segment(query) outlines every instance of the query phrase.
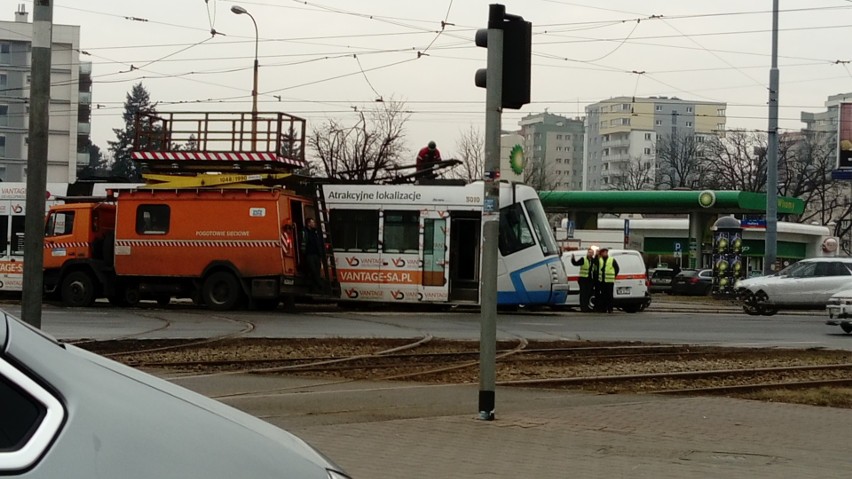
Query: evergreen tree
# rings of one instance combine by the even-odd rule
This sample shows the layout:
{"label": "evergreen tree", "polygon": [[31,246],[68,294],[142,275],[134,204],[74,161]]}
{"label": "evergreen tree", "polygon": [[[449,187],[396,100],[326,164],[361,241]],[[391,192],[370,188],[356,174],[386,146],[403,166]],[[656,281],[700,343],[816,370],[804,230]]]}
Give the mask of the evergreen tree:
{"label": "evergreen tree", "polygon": [[132,87],[131,92],[127,94],[125,103],[123,117],[125,124],[125,129],[113,129],[117,140],[109,142],[109,148],[113,155],[114,161],[111,168],[111,176],[126,178],[133,183],[141,180],[141,176],[137,166],[130,157],[136,132],[136,118],[138,113],[156,113],[155,104],[151,103],[149,94],[141,82]]}
{"label": "evergreen tree", "polygon": [[91,142],[91,140],[87,139],[85,149],[89,156],[89,160],[87,164],[78,167],[78,178],[83,179],[90,179],[98,177],[104,177],[108,175],[108,166],[101,150],[99,146]]}

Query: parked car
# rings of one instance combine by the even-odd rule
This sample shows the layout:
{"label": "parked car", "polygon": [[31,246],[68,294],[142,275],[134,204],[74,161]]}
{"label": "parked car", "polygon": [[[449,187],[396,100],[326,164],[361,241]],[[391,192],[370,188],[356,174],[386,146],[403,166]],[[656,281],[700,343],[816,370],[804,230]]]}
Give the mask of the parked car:
{"label": "parked car", "polygon": [[[613,291],[613,303],[615,307],[629,313],[634,313],[644,310],[652,301],[649,293],[644,261],[640,253],[635,250],[609,249],[609,257],[614,258],[619,266],[619,272],[616,279]],[[571,262],[572,252],[562,254],[562,261],[568,277],[570,291],[565,305],[572,306],[579,306],[579,266],[574,266]],[[574,253],[578,258],[585,254],[583,250]],[[592,298],[589,308],[594,309],[594,298]]]}
{"label": "parked car", "polygon": [[28,478],[120,478],[125,479],[176,478],[193,479],[274,478],[347,479],[341,469],[302,440],[264,421],[171,383],[73,346],[61,343],[0,311],[0,476]]}
{"label": "parked car", "polygon": [[837,292],[829,298],[826,308],[829,318],[826,322],[827,325],[838,326],[846,333],[852,333],[852,289]]}
{"label": "parked car", "polygon": [[650,280],[650,292],[669,292],[671,289],[671,283],[675,275],[674,270],[669,268],[656,268],[649,270]]}
{"label": "parked car", "polygon": [[713,281],[712,270],[708,269],[699,270],[687,269],[680,272],[672,279],[670,294],[677,295],[709,295],[712,289]]}
{"label": "parked car", "polygon": [[757,277],[738,281],[735,286],[738,296],[742,302],[744,312],[751,315],[774,315],[781,309],[824,309],[832,295],[841,291],[852,289],[852,258],[814,258],[802,260],[772,275]]}

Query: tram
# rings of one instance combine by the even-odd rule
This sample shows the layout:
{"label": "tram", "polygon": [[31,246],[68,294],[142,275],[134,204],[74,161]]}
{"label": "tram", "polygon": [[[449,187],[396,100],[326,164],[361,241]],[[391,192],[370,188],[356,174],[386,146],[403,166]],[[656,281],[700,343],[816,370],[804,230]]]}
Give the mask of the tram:
{"label": "tram", "polygon": [[[480,300],[481,254],[483,239],[483,181],[463,185],[379,184],[326,184],[321,187],[324,207],[328,214],[328,234],[342,300],[364,301],[463,304],[478,304]],[[501,182],[497,296],[498,306],[564,305],[569,287],[556,243],[537,194],[533,188],[522,184]]]}
{"label": "tram", "polygon": [[[0,291],[22,291],[23,281],[24,247],[24,236],[26,209],[26,198],[27,186],[25,182],[0,182]],[[64,196],[68,187],[68,183],[48,183],[45,194],[46,198],[46,209],[60,201],[59,197]]]}

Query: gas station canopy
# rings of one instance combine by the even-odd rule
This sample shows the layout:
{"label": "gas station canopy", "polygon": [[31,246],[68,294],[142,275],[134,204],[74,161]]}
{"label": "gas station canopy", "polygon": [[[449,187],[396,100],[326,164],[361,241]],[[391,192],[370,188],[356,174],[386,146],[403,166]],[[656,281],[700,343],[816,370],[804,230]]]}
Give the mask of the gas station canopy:
{"label": "gas station canopy", "polygon": [[[538,193],[544,208],[549,212],[569,211],[574,212],[623,213],[683,214],[693,212],[703,212],[713,214],[766,214],[766,195],[762,193],[735,191],[690,191],[661,191],[543,191]],[[778,197],[777,210],[779,214],[803,214],[804,202],[799,198]]]}

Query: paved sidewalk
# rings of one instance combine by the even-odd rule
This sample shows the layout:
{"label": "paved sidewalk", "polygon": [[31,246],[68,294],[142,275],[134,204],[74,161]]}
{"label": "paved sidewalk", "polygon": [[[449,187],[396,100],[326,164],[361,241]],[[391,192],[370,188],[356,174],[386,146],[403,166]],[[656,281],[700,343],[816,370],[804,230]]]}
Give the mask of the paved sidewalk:
{"label": "paved sidewalk", "polygon": [[[847,446],[852,442],[852,411],[847,410],[719,398],[600,395],[562,391],[498,388],[496,421],[488,422],[477,420],[477,386],[434,386],[406,383],[324,383],[300,379],[217,376],[176,381],[292,431],[333,458],[357,479],[407,478],[687,478],[847,478],[852,464]],[[255,395],[228,396],[236,391],[266,391]]]}

